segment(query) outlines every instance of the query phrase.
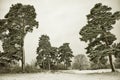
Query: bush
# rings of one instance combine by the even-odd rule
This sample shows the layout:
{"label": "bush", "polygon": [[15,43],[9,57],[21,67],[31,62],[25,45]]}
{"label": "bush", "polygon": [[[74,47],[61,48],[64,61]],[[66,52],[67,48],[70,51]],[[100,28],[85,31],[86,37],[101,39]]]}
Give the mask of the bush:
{"label": "bush", "polygon": [[38,69],[34,66],[27,64],[25,67],[25,73],[30,73],[39,72],[39,69]]}
{"label": "bush", "polygon": [[110,65],[109,64],[103,65],[101,64],[91,63],[91,67],[90,68],[91,70],[102,69],[108,69]]}
{"label": "bush", "polygon": [[65,68],[64,64],[59,64],[55,67],[57,67],[57,70],[65,70]]}
{"label": "bush", "polygon": [[120,69],[120,58],[116,58],[115,63],[114,63],[116,68]]}
{"label": "bush", "polygon": [[[0,69],[0,73],[22,73],[22,68],[20,66],[16,66],[14,67],[5,67]],[[25,67],[25,69],[24,73],[30,73],[41,72],[43,70],[39,69],[36,69],[38,68],[32,65],[27,64]]]}

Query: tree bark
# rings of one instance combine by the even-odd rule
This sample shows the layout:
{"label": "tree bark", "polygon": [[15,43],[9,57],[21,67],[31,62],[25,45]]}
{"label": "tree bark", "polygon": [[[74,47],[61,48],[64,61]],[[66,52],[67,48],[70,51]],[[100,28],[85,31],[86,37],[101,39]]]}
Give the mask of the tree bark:
{"label": "tree bark", "polygon": [[111,67],[112,72],[115,72],[115,67],[112,60],[112,56],[113,55],[109,54],[109,60]]}
{"label": "tree bark", "polygon": [[25,56],[24,43],[24,39],[26,34],[25,25],[24,18],[22,21],[23,25],[22,23],[21,27],[24,27],[23,32],[24,33],[20,36],[22,37],[21,40],[23,41],[21,47],[22,45],[22,72],[25,72]]}
{"label": "tree bark", "polygon": [[22,47],[23,52],[22,55],[22,72],[25,72],[25,55],[24,44]]}
{"label": "tree bark", "polygon": [[[108,55],[111,68],[112,72],[115,72],[116,71],[112,60],[112,54],[110,52],[109,55]],[[107,48],[109,45],[109,43],[106,37],[106,32],[103,26],[102,29],[105,36],[105,41]]]}
{"label": "tree bark", "polygon": [[64,69],[67,70],[67,67],[65,62],[64,65]]}

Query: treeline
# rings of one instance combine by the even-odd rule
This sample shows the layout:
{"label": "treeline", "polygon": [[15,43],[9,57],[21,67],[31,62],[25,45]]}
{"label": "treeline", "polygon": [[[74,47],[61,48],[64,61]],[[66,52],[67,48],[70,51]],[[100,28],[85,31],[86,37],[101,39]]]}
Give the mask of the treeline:
{"label": "treeline", "polygon": [[73,56],[72,52],[73,53],[69,46],[69,43],[63,43],[63,45],[58,48],[56,47],[52,47],[50,41],[49,42],[50,38],[46,35],[42,35],[39,40],[39,45],[37,49],[37,55],[38,55],[36,59],[37,59],[37,64],[40,68],[49,70],[53,69],[51,70],[67,69],[71,66],[71,62],[72,62],[71,60]]}
{"label": "treeline", "polygon": [[[23,5],[19,3],[18,4],[12,5],[10,8],[9,12],[5,15],[4,19],[0,19],[0,39],[2,43],[3,52],[0,52],[0,67],[4,67],[3,68],[12,66],[17,63],[15,62],[21,61],[22,63],[22,71],[25,72],[25,58],[24,43],[24,39],[28,32],[32,32],[34,27],[37,28],[38,28],[38,22],[34,19],[36,19],[36,13],[34,7],[30,5]],[[65,43],[61,46],[59,48],[55,47],[52,47],[50,42],[49,41],[49,37],[47,35],[43,35],[40,37],[39,44],[39,45],[36,51],[38,52],[36,52],[38,55],[36,59],[37,59],[36,66],[38,65],[40,69],[49,69],[47,70],[54,69],[60,69],[59,65],[65,66],[63,67],[65,68],[61,67],[63,69],[67,69],[71,64],[71,59],[73,56],[72,51],[69,46],[69,43]]]}
{"label": "treeline", "polygon": [[[0,67],[3,72],[4,68],[5,70],[9,71],[9,68],[14,66],[19,61],[23,62],[22,63],[22,69],[18,66],[11,70],[13,71],[18,70],[18,72],[22,70],[23,72],[31,70],[36,72],[38,69],[43,70],[55,70],[66,69],[70,68],[72,60],[73,54],[73,53],[69,45],[69,43],[64,43],[59,47],[55,47],[51,45],[49,36],[45,35],[42,35],[39,39],[38,48],[37,46],[36,53],[37,55],[36,60],[37,60],[34,64],[34,66],[30,65],[26,65],[26,68],[25,65],[25,59],[24,42],[25,36],[26,36],[28,32],[32,32],[34,28],[38,28],[39,24],[36,20],[36,13],[34,7],[30,5],[23,5],[19,3],[18,4],[12,5],[10,8],[9,12],[5,15],[4,19],[0,19],[0,40],[2,43],[3,52],[0,52]],[[79,70],[85,69],[97,69],[106,68],[106,66],[109,59],[109,64],[113,72],[116,72],[115,67],[113,61],[113,55],[116,59],[116,64],[115,62],[116,67],[120,68],[120,43],[115,43],[116,37],[111,31],[113,29],[113,25],[117,22],[116,21],[120,19],[120,12],[118,11],[113,13],[111,12],[112,8],[105,5],[100,4],[102,3],[98,3],[90,10],[90,14],[87,15],[87,23],[80,31],[80,40],[85,42],[89,44],[88,45],[85,49],[87,50],[86,54],[88,55],[89,59],[83,55],[78,55],[73,58],[75,58],[72,67],[75,69],[81,69]],[[88,68],[88,66],[91,66],[91,68]]]}
{"label": "treeline", "polygon": [[[34,27],[38,28],[38,21],[35,20],[36,16],[36,13],[34,7],[30,5],[23,5],[19,3],[18,4],[12,5],[10,8],[9,12],[5,15],[4,19],[0,19],[0,39],[2,43],[3,52],[0,52],[0,64],[1,72],[4,72],[4,70],[8,72],[12,72],[17,71],[16,72],[24,71],[22,72],[29,71],[27,72],[36,70],[36,66],[39,66],[40,69],[47,70],[45,69],[49,70],[54,69],[54,70],[59,69],[68,69],[69,66],[71,66],[71,59],[73,56],[72,51],[69,46],[69,43],[65,43],[61,46],[59,48],[55,47],[52,47],[50,42],[49,40],[49,36],[45,35],[40,36],[39,45],[36,51],[36,52],[38,56],[36,57],[37,61],[37,62],[34,63],[34,67],[32,63],[32,65],[26,65],[25,67],[25,58],[24,43],[24,39],[28,32],[32,32]],[[16,64],[20,61],[22,62],[22,70],[19,65]],[[10,69],[13,68],[15,68],[14,69]]]}

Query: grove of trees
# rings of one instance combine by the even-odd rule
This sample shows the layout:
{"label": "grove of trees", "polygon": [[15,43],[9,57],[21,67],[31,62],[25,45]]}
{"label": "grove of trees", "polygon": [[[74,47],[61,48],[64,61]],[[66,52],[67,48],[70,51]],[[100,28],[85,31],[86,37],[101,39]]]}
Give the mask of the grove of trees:
{"label": "grove of trees", "polygon": [[[94,5],[94,6],[90,11],[90,12],[87,16],[87,24],[83,27],[82,28],[79,33],[81,37],[80,36],[80,40],[85,42],[89,44],[88,45],[85,49],[87,50],[86,54],[87,54],[90,60],[91,61],[86,60],[89,59],[84,55],[80,54],[74,57],[73,53],[72,49],[70,47],[70,43],[64,43],[60,46],[59,47],[55,47],[51,45],[49,36],[45,35],[41,35],[39,39],[38,47],[36,49],[36,53],[37,55],[35,65],[32,66],[35,67],[36,65],[40,68],[44,70],[50,70],[67,69],[72,66],[71,65],[73,56],[74,58],[73,64],[73,68],[82,70],[83,69],[87,69],[91,65],[96,68],[103,68],[107,65],[108,59],[112,72],[116,72],[115,67],[120,68],[120,43],[115,43],[116,37],[111,31],[114,27],[113,26],[120,18],[120,11],[112,12],[112,8],[105,5],[100,4],[102,3],[98,3]],[[32,32],[34,28],[38,28],[39,23],[35,20],[37,15],[34,6],[30,5],[24,5],[20,3],[18,3],[11,6],[9,11],[4,17],[4,19],[0,19],[0,42],[2,42],[2,45],[3,51],[0,51],[0,67],[2,69],[1,67],[8,67],[14,63],[21,61],[22,63],[22,71],[25,72],[25,57],[24,44],[24,40],[28,32]],[[113,63],[113,55],[115,58],[115,63]],[[27,65],[28,69],[31,69],[30,65]]]}
{"label": "grove of trees", "polygon": [[39,40],[39,45],[37,49],[37,52],[38,56],[36,57],[37,61],[37,65],[39,65],[42,69],[46,69],[51,70],[51,67],[56,67],[57,70],[58,68],[57,69],[58,65],[58,64],[63,63],[64,65],[64,69],[67,69],[70,65],[71,67],[71,61],[72,63],[71,59],[73,56],[73,54],[71,53],[73,53],[69,46],[69,43],[65,43],[61,46],[59,48],[55,47],[52,47],[50,41],[48,40],[50,40],[48,36],[46,35],[42,35]]}

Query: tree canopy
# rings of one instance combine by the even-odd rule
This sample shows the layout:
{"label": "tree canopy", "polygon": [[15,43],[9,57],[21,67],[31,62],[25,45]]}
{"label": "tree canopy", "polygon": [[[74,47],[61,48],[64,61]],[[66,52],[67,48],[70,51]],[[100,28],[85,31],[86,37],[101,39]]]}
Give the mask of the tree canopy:
{"label": "tree canopy", "polygon": [[111,12],[112,8],[105,5],[100,4],[102,3],[98,3],[90,10],[90,14],[87,15],[87,23],[81,30],[79,34],[81,35],[81,39],[80,37],[81,41],[89,42],[88,43],[87,52],[92,61],[94,60],[98,60],[96,61],[99,62],[99,60],[106,56],[109,56],[110,63],[111,65],[112,71],[116,71],[113,68],[112,59],[112,55],[111,57],[112,53],[108,50],[111,50],[111,46],[116,39],[116,36],[115,35],[111,33],[111,31],[113,28],[112,24],[113,26],[116,22],[116,21],[120,19],[120,12],[118,11],[113,13]]}
{"label": "tree canopy", "polygon": [[50,69],[51,57],[51,52],[50,54],[51,48],[51,44],[49,40],[49,37],[46,35],[42,35],[39,40],[38,48],[37,49],[37,53],[38,55],[36,59],[37,59],[37,64],[44,69]]}
{"label": "tree canopy", "polygon": [[1,41],[2,39],[3,45],[4,54],[8,54],[9,56],[13,56],[14,54],[14,57],[19,56],[19,61],[21,58],[22,62],[24,68],[25,61],[24,54],[25,56],[24,49],[24,40],[25,36],[28,32],[32,32],[34,27],[38,28],[38,23],[35,19],[36,17],[36,13],[34,7],[30,5],[22,5],[21,3],[17,3],[17,4],[12,5],[10,8],[9,12],[5,15],[5,19],[1,19],[0,22],[1,23],[0,28],[1,35],[0,36]]}
{"label": "tree canopy", "polygon": [[63,62],[66,70],[70,65],[71,67],[71,61],[72,63],[71,59],[73,56],[73,54],[71,53],[73,53],[70,47],[69,48],[69,43],[63,43],[63,45],[59,47],[59,50],[60,62]]}

